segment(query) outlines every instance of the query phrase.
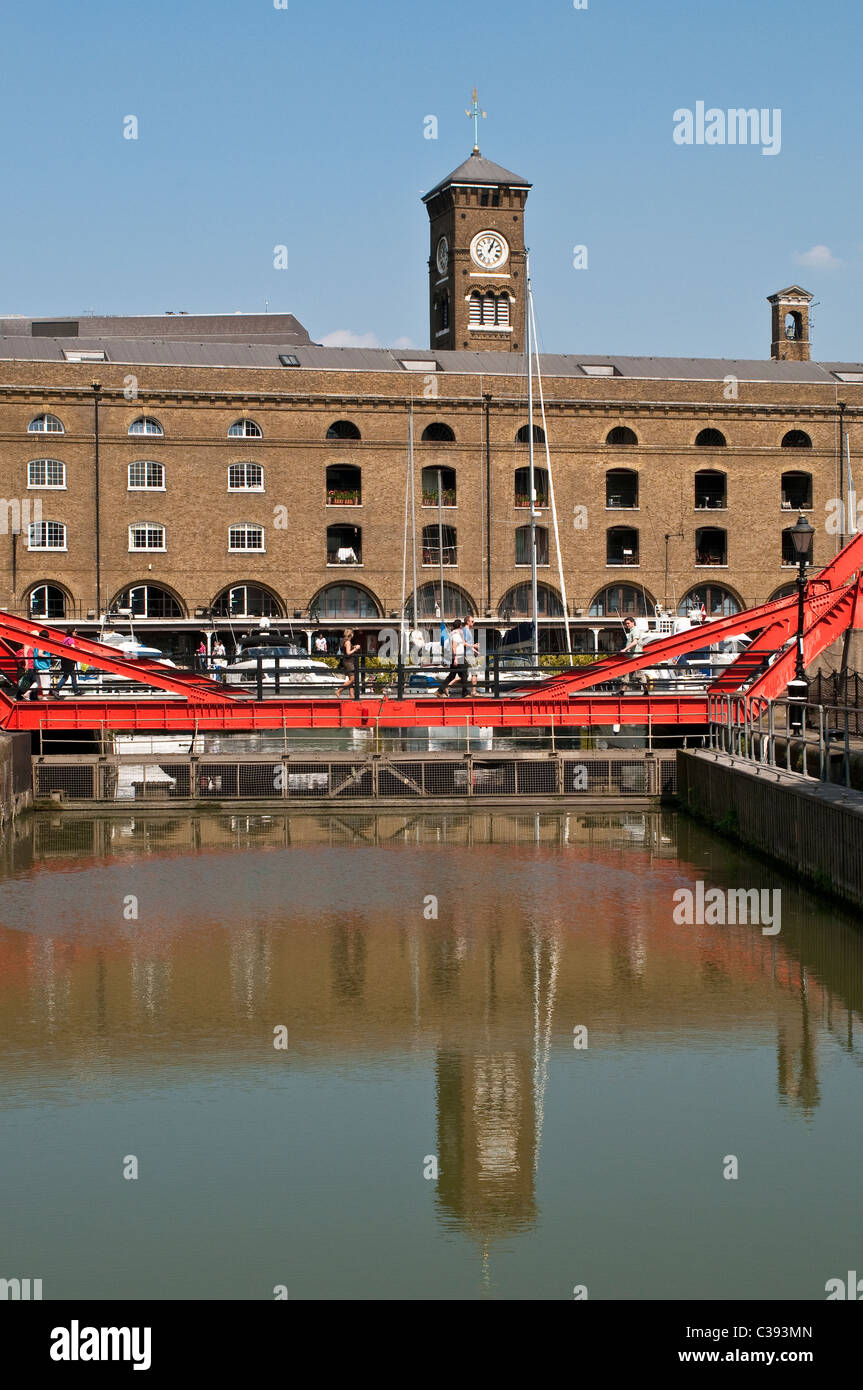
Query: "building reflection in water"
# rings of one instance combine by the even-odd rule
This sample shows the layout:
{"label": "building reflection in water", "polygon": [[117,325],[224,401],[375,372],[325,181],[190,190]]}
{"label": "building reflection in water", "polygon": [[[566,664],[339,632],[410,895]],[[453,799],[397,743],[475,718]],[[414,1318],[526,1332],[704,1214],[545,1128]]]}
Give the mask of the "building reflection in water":
{"label": "building reflection in water", "polygon": [[[665,813],[409,815],[396,811],[375,816],[282,815],[35,821],[6,844],[0,890],[0,1046],[33,1051],[34,1064],[49,1070],[65,1054],[83,1075],[97,1057],[116,1066],[137,1056],[156,1065],[192,1056],[207,1029],[225,1054],[259,1062],[258,1039],[271,1036],[273,1022],[291,1021],[292,1061],[302,1065],[303,1047],[322,1065],[361,1052],[432,1055],[436,1092],[439,1213],[476,1239],[485,1279],[489,1280],[495,1242],[529,1228],[537,1219],[537,1191],[552,1051],[571,1050],[574,1025],[590,1025],[591,1045],[649,1047],[717,1032],[775,1038],[778,1099],[808,1117],[819,1105],[818,1051],[826,1038],[858,1056],[853,1023],[863,1007],[863,944],[848,922],[793,887],[783,891],[783,934],[766,940],[756,928],[689,929],[672,925],[671,890],[688,874],[734,884],[741,854]],[[170,912],[158,925],[123,922],[94,896],[87,930],[63,934],[62,912],[25,918],[26,889],[58,875],[59,890],[88,894],[88,872],[118,859],[138,868],[156,865]],[[439,919],[427,921],[407,903],[422,904],[430,883],[438,885]],[[308,900],[285,902],[284,881],[320,886]],[[265,853],[260,874],[244,872],[240,854]],[[383,851],[401,877],[394,888],[380,872]],[[349,910],[326,906],[338,886]]]}

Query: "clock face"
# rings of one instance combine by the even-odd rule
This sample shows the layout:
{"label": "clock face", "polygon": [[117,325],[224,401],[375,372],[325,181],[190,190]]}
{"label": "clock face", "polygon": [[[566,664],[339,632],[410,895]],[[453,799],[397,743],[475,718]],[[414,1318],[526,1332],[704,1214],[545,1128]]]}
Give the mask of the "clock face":
{"label": "clock face", "polygon": [[484,231],[477,234],[473,239],[471,245],[471,255],[474,263],[484,269],[495,269],[500,267],[506,262],[509,252],[509,248],[503,236],[493,231]]}
{"label": "clock face", "polygon": [[436,256],[436,263],[438,271],[441,275],[446,274],[449,258],[449,252],[448,241],[446,237],[442,236],[437,243]]}

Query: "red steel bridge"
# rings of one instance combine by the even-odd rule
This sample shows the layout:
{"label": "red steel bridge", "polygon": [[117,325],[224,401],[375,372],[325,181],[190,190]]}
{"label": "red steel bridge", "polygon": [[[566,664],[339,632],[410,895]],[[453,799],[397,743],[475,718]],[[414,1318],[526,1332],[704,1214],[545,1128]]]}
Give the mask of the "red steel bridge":
{"label": "red steel bridge", "polygon": [[[0,689],[0,730],[62,735],[75,731],[230,732],[355,728],[488,727],[499,729],[591,727],[600,725],[697,726],[706,724],[710,694],[742,692],[771,699],[783,693],[795,670],[798,599],[793,595],[647,643],[641,656],[617,656],[559,673],[530,689],[514,689],[503,698],[394,698],[371,696],[359,699],[313,698],[253,698],[203,676],[150,661],[125,657],[109,646],[84,638],[75,638],[75,657],[93,667],[165,693],[20,701]],[[804,605],[803,656],[807,665],[847,630],[863,627],[863,536],[856,535],[827,566],[808,582]],[[742,633],[754,638],[750,646],[703,692],[609,694],[593,689]],[[0,669],[14,673],[17,648],[26,643],[68,659],[73,652],[63,645],[64,633],[0,611]]]}

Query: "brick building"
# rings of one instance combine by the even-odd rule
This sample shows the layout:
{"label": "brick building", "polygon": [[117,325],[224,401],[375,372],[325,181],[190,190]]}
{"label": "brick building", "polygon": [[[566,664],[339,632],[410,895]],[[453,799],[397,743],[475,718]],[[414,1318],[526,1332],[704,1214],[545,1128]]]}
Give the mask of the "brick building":
{"label": "brick building", "polygon": [[[475,152],[428,195],[430,349],[408,351],[323,348],[289,315],[163,316],[150,318],[0,319],[0,452],[4,505],[0,523],[0,605],[49,619],[95,621],[103,612],[129,608],[178,651],[206,623],[235,626],[260,613],[286,617],[303,630],[346,623],[378,630],[401,613],[410,419],[413,423],[418,611],[433,628],[442,574],[445,616],[473,612],[491,631],[529,615],[527,365],[524,353],[524,209],[530,185]],[[792,285],[771,298],[771,354],[760,361],[602,357],[585,352],[542,357],[545,416],[570,624],[576,650],[619,645],[619,614],[699,604],[716,613],[764,601],[794,580],[786,531],[803,509],[816,527],[814,566],[827,562],[845,538],[836,502],[847,490],[846,445],[853,459],[863,445],[863,365],[809,360],[808,292]],[[535,414],[540,612],[545,644],[560,642],[563,610],[540,417]],[[409,544],[407,594],[413,590]]]}

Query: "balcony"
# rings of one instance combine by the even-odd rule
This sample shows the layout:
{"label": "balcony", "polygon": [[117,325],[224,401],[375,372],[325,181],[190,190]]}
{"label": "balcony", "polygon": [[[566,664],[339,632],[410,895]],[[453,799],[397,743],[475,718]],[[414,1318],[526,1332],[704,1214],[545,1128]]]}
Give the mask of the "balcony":
{"label": "balcony", "polygon": [[326,506],[361,506],[361,494],[359,489],[327,489]]}

